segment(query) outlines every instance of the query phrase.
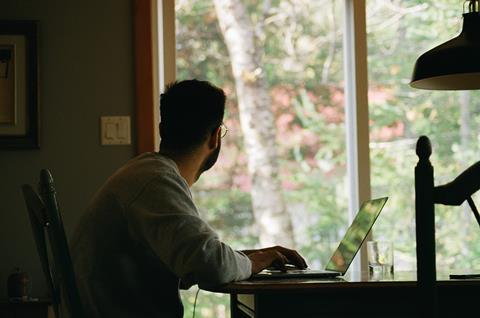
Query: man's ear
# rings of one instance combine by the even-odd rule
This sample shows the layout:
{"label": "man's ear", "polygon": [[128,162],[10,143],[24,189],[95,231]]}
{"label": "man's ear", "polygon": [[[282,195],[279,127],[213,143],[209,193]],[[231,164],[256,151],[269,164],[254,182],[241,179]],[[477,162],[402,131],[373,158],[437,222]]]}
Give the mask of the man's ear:
{"label": "man's ear", "polygon": [[210,149],[214,149],[217,148],[220,142],[220,139],[221,127],[219,126],[210,134],[208,142],[208,145]]}

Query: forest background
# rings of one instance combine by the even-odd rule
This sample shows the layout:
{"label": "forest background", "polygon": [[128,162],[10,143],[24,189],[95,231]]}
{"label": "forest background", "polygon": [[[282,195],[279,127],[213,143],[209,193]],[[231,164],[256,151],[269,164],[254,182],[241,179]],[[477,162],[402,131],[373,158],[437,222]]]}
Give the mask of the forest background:
{"label": "forest background", "polygon": [[[229,130],[223,141],[221,154],[217,165],[202,177],[192,190],[201,214],[219,233],[223,241],[238,249],[280,244],[298,249],[307,259],[312,267],[323,267],[348,226],[348,179],[346,171],[346,156],[343,31],[344,0],[176,0],[177,79],[194,78],[208,80],[224,89],[228,97],[225,123]],[[370,152],[372,197],[389,196],[389,201],[373,229],[374,238],[395,241],[395,270],[415,270],[414,177],[413,172],[417,159],[414,148],[419,135],[428,135],[432,142],[436,185],[450,181],[479,158],[480,93],[473,91],[444,92],[415,90],[408,86],[416,58],[425,51],[457,35],[461,31],[463,0],[367,0],[367,22]],[[437,251],[437,268],[441,270],[462,269],[480,269],[480,231],[468,207],[438,207],[436,211]],[[227,295],[200,292],[195,317],[229,317],[229,311]],[[182,292],[186,316],[193,315],[196,288]]]}

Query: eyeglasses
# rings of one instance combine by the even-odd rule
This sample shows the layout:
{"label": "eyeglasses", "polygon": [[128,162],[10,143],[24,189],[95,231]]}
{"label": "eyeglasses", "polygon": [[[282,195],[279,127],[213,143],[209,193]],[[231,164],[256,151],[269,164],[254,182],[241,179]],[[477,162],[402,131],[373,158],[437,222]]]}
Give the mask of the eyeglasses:
{"label": "eyeglasses", "polygon": [[220,126],[220,132],[221,138],[225,137],[226,133],[227,135],[228,129],[224,123],[222,122]]}

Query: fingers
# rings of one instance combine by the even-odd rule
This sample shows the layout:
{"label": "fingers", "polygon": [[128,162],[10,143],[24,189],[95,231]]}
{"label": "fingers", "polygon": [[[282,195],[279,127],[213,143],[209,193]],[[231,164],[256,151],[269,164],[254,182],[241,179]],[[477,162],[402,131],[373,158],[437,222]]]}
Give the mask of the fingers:
{"label": "fingers", "polygon": [[305,259],[296,251],[294,250],[290,250],[290,252],[288,256],[289,262],[300,268],[307,268],[308,266]]}
{"label": "fingers", "polygon": [[252,273],[256,273],[268,267],[274,267],[284,271],[287,269],[286,265],[291,264],[298,268],[308,268],[307,264],[303,257],[296,251],[279,246],[272,247],[256,250],[248,251],[251,252],[247,254],[252,263]]}
{"label": "fingers", "polygon": [[277,251],[274,251],[274,257],[275,257],[272,263],[272,265],[278,268],[283,271],[286,271],[286,266],[285,266],[288,262],[288,258],[284,255],[281,253]]}
{"label": "fingers", "polygon": [[271,248],[269,249],[271,249],[281,253],[287,259],[286,263],[292,264],[299,268],[303,269],[308,267],[308,266],[305,259],[295,250],[290,249],[280,246],[275,246]]}
{"label": "fingers", "polygon": [[288,260],[284,255],[279,252],[275,250],[264,250],[260,251],[254,252],[247,255],[251,261],[252,265],[252,274],[257,273],[266,268],[273,266],[282,270],[286,270],[285,265]]}

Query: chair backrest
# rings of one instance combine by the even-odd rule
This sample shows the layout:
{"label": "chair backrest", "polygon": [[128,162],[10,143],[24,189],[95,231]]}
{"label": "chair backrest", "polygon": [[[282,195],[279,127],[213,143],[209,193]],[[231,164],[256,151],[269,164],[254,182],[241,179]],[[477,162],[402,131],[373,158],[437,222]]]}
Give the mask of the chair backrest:
{"label": "chair backrest", "polygon": [[[40,173],[39,190],[40,195],[35,191],[33,187],[27,184],[22,185],[22,189],[30,220],[38,252],[51,294],[56,317],[60,318],[59,313],[59,305],[64,302],[71,318],[85,318],[76,283],[74,272],[67,240],[64,229],[63,224],[56,197],[56,193],[52,175],[48,169],[42,169]],[[48,241],[47,238],[45,232],[48,236]]]}
{"label": "chair backrest", "polygon": [[435,216],[435,204],[452,205],[460,205],[466,200],[470,206],[475,217],[480,226],[480,215],[471,197],[480,187],[480,182],[478,177],[480,173],[480,161],[475,163],[464,171],[451,182],[439,186],[435,186],[434,177],[434,168],[429,159],[432,153],[432,148],[430,140],[427,136],[422,136],[417,140],[416,153],[419,159],[415,168],[415,211],[416,233],[417,277],[417,286],[422,297],[420,302],[423,316],[434,317],[439,317],[438,306],[439,301],[437,288],[436,267]]}

